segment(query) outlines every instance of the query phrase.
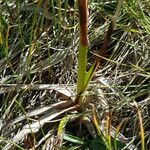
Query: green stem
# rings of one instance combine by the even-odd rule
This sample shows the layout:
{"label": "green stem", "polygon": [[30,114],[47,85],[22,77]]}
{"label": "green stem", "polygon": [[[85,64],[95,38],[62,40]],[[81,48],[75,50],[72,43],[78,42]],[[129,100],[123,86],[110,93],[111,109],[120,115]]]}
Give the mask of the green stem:
{"label": "green stem", "polygon": [[88,42],[87,33],[87,22],[88,18],[87,11],[88,13],[87,6],[87,0],[78,0],[79,13],[80,19],[80,43],[79,47],[78,62],[78,71],[77,88],[77,95],[79,95],[83,93],[84,92],[85,80],[86,73],[87,57]]}

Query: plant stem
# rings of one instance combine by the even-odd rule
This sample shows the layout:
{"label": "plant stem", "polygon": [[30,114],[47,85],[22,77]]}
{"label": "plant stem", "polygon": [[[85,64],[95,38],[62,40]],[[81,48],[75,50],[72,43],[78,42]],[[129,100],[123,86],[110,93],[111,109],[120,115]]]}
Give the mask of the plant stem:
{"label": "plant stem", "polygon": [[78,63],[78,71],[77,88],[77,94],[78,96],[82,94],[83,94],[85,85],[86,68],[87,62],[87,57],[88,41],[87,35],[88,17],[87,0],[78,0],[79,14],[80,18],[79,23],[80,21],[80,42],[79,46]]}

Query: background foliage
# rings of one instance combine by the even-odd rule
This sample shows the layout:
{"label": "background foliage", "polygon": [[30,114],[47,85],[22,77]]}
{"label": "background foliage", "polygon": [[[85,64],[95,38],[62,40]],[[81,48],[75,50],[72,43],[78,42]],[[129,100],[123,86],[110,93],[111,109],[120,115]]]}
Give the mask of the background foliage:
{"label": "background foliage", "polygon": [[[24,1],[16,0],[2,0],[0,3],[0,100],[0,126],[1,130],[0,145],[0,149],[4,148],[9,141],[22,127],[29,120],[10,126],[4,130],[4,126],[12,121],[19,116],[37,108],[61,101],[65,96],[60,94],[57,90],[53,90],[44,85],[58,85],[60,90],[64,84],[66,88],[71,88],[75,92],[75,86],[77,78],[77,60],[79,41],[79,17],[77,3],[70,0],[40,0],[36,1],[28,0]],[[99,66],[89,86],[87,94],[90,99],[92,104],[95,105],[98,113],[104,119],[107,112],[111,112],[111,124],[117,128],[122,121],[124,121],[120,131],[128,140],[132,142],[141,150],[141,125],[139,119],[142,118],[142,126],[144,130],[144,135],[145,149],[150,148],[150,122],[149,118],[150,110],[150,49],[150,7],[149,0],[124,0],[121,13],[118,19],[105,57]],[[88,4],[89,8],[88,31],[89,40],[88,53],[88,69],[94,61],[97,51],[102,44],[104,36],[109,25],[111,17],[115,12],[117,1],[109,1],[89,0]],[[74,147],[74,149],[86,149],[83,140],[89,141],[90,137],[86,136],[86,130],[82,137],[71,129],[68,123],[69,133],[75,133],[75,137],[70,139],[79,138],[77,144],[66,142],[63,143],[64,147]],[[90,148],[95,149],[97,140],[91,140]],[[26,144],[20,146],[26,148]],[[42,135],[36,136],[40,139]],[[138,116],[140,111],[141,117]],[[66,139],[69,137],[66,134]],[[44,129],[47,130],[48,126]],[[134,104],[136,103],[138,107]]]}

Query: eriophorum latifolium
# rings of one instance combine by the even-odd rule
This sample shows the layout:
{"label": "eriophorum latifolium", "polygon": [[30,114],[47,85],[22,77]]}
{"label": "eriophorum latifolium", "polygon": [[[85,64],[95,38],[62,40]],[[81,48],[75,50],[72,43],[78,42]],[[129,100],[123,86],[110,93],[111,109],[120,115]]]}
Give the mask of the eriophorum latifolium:
{"label": "eriophorum latifolium", "polygon": [[136,0],[124,1],[120,0],[114,1],[82,0],[56,0],[34,1],[28,0],[24,1],[2,0],[0,4],[0,104],[0,149],[4,150],[11,149],[77,149],[90,150],[105,149],[109,150],[130,149],[149,149],[149,95],[150,61],[149,56],[150,48],[149,44],[150,38],[150,24],[149,15],[150,9],[148,1],[134,1]]}

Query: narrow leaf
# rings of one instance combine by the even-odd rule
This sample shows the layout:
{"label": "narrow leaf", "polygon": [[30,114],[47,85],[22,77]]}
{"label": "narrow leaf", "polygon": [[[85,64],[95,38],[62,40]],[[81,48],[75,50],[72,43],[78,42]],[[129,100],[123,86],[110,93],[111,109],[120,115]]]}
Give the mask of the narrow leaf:
{"label": "narrow leaf", "polygon": [[141,150],[145,150],[145,142],[144,129],[142,119],[141,113],[139,108],[136,102],[134,102],[135,106],[137,109],[137,113],[139,121],[140,129],[141,143]]}
{"label": "narrow leaf", "polygon": [[80,138],[76,136],[70,135],[72,134],[66,134],[65,132],[64,137],[64,139],[67,141],[77,144],[82,144],[80,145],[86,144],[83,142],[85,141]]}

